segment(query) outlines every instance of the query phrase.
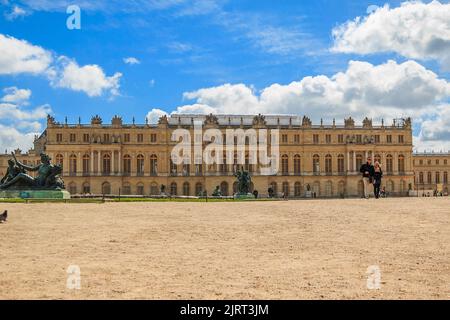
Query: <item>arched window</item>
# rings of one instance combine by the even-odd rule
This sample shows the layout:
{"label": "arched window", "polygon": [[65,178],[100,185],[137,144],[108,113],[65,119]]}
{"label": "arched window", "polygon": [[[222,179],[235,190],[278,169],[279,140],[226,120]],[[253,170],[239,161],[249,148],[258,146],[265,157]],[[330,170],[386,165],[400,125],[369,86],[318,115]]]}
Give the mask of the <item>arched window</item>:
{"label": "arched window", "polygon": [[375,154],[374,158],[374,162],[379,162],[381,165],[381,158],[380,154]]}
{"label": "arched window", "polygon": [[389,154],[386,157],[386,171],[387,173],[392,174],[393,172],[393,156]]}
{"label": "arched window", "polygon": [[329,154],[327,154],[325,158],[325,170],[326,174],[331,175],[332,173],[332,156]]}
{"label": "arched window", "polygon": [[198,176],[202,176],[203,172],[202,160],[202,156],[198,155],[196,155],[195,160],[195,175]]}
{"label": "arched window", "polygon": [[130,195],[132,194],[131,190],[131,186],[130,183],[126,182],[124,182],[121,189],[121,194],[126,195]]}
{"label": "arched window", "polygon": [[296,175],[300,175],[301,173],[301,159],[300,155],[296,154],[295,156],[294,154],[294,174]]}
{"label": "arched window", "polygon": [[74,176],[76,176],[77,172],[77,156],[74,154],[72,154],[69,158],[69,175]]}
{"label": "arched window", "polygon": [[317,181],[313,183],[312,191],[313,191],[316,197],[320,196],[321,194],[320,186],[320,182],[318,181]]}
{"label": "arched window", "polygon": [[288,155],[284,154],[286,155],[282,155],[282,175],[289,175],[289,160]]}
{"label": "arched window", "polygon": [[195,189],[196,196],[202,196],[203,194],[203,186],[201,182],[198,182],[197,184],[196,182]]}
{"label": "arched window", "polygon": [[228,183],[224,181],[220,184],[220,189],[223,196],[228,196]]}
{"label": "arched window", "polygon": [[296,197],[300,197],[302,195],[302,191],[301,184],[300,182],[296,182],[294,185],[294,196]]}
{"label": "arched window", "polygon": [[111,194],[111,186],[109,182],[104,182],[102,185],[102,194],[107,195]]}
{"label": "arched window", "polygon": [[424,176],[423,172],[419,172],[419,183],[422,184],[424,183]]}
{"label": "arched window", "polygon": [[109,175],[111,171],[111,155],[109,154],[104,154],[103,159],[103,174],[105,175]]}
{"label": "arched window", "polygon": [[138,183],[136,187],[136,191],[137,195],[144,195],[144,187],[143,183]]}
{"label": "arched window", "polygon": [[68,190],[71,195],[72,193],[72,195],[77,193],[77,188],[75,183],[73,182],[72,181],[69,185],[69,186]]}
{"label": "arched window", "polygon": [[338,184],[338,192],[339,196],[344,197],[345,195],[345,183],[344,181],[340,181]]}
{"label": "arched window", "polygon": [[338,154],[338,172],[341,174],[345,173],[345,164],[344,155],[340,154],[339,156]]}
{"label": "arched window", "polygon": [[83,175],[88,175],[90,171],[90,155],[88,154],[84,154],[83,159]]}
{"label": "arched window", "polygon": [[440,172],[435,172],[435,182],[436,184],[440,184]]}
{"label": "arched window", "polygon": [[150,173],[152,176],[156,176],[158,172],[157,165],[157,156],[154,154],[153,153],[150,157]]}
{"label": "arched window", "polygon": [[176,196],[177,194],[177,184],[174,182],[172,182],[170,186],[170,191],[171,195]]}
{"label": "arched window", "polygon": [[283,182],[282,187],[283,191],[282,191],[285,197],[289,197],[289,183],[287,182]]}
{"label": "arched window", "polygon": [[140,154],[139,154],[136,159],[137,159],[137,163],[136,161],[137,167],[137,175],[140,176],[144,175],[144,165],[145,161],[144,159],[144,155]]}
{"label": "arched window", "polygon": [[405,172],[405,157],[403,155],[399,155],[398,158],[398,170],[400,174],[404,174]]}
{"label": "arched window", "polygon": [[189,196],[190,194],[190,186],[189,182],[184,182],[183,187],[183,196]]}
{"label": "arched window", "polygon": [[152,182],[150,186],[150,194],[153,195],[158,195],[160,190],[159,191],[158,184],[156,182]]}
{"label": "arched window", "polygon": [[443,175],[443,182],[444,184],[448,184],[448,172],[444,172]]}
{"label": "arched window", "polygon": [[62,167],[63,163],[63,160],[64,158],[62,154],[57,154],[56,158],[55,161],[56,159],[56,164],[60,164]]}
{"label": "arched window", "polygon": [[316,176],[317,175],[320,173],[320,159],[319,155],[315,154],[313,157],[313,172]]}
{"label": "arched window", "polygon": [[83,194],[90,194],[90,184],[87,182],[86,181],[83,185]]}
{"label": "arched window", "polygon": [[126,175],[130,175],[131,173],[131,156],[129,155],[124,155],[123,160],[123,174]]}
{"label": "arched window", "polygon": [[331,181],[327,181],[325,184],[325,193],[326,197],[332,197],[333,194],[332,183]]}
{"label": "arched window", "polygon": [[430,184],[432,183],[432,174],[433,173],[429,172],[427,174],[427,183]]}

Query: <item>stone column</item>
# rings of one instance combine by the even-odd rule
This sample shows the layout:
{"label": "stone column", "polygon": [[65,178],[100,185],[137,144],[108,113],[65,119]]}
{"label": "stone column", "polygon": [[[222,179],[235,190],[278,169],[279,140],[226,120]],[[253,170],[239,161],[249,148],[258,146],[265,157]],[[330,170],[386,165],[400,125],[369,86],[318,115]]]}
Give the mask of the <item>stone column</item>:
{"label": "stone column", "polygon": [[118,171],[119,175],[122,175],[122,157],[121,152],[119,149],[118,156]]}
{"label": "stone column", "polygon": [[99,177],[102,173],[101,166],[101,151],[96,152],[98,153],[98,162],[97,175],[99,175]]}
{"label": "stone column", "polygon": [[90,165],[90,167],[89,170],[91,176],[94,172],[94,151],[91,150]]}
{"label": "stone column", "polygon": [[115,150],[112,150],[111,159],[111,174],[114,175],[115,175],[115,160],[114,162],[115,154]]}
{"label": "stone column", "polygon": [[77,171],[76,169],[77,176],[82,176],[82,165],[83,161],[82,157],[81,152],[78,152],[77,163]]}
{"label": "stone column", "polygon": [[354,169],[351,171],[356,172],[356,153],[357,152],[353,151],[353,167],[352,169]]}
{"label": "stone column", "polygon": [[346,158],[347,162],[347,173],[350,172],[350,153],[348,150],[347,155],[347,160]]}

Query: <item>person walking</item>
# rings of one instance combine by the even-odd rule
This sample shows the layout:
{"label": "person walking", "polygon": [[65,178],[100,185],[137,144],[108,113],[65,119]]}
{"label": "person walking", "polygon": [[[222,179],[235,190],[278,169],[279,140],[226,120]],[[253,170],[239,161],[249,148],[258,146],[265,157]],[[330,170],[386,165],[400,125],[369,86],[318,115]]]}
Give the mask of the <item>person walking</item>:
{"label": "person walking", "polygon": [[374,172],[374,168],[372,164],[371,165],[372,161],[371,157],[367,157],[367,162],[360,167],[360,173],[362,173],[364,189],[364,197],[369,200],[369,185],[372,184]]}
{"label": "person walking", "polygon": [[373,180],[374,192],[375,197],[377,200],[380,196],[380,192],[381,182],[383,174],[380,164],[378,161],[375,161],[374,166]]}

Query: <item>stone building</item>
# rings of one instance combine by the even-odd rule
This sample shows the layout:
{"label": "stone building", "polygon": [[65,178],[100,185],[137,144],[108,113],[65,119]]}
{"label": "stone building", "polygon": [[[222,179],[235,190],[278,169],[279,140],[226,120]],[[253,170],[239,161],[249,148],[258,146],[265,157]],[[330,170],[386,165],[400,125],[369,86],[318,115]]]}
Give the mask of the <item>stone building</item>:
{"label": "stone building", "polygon": [[413,164],[415,176],[415,182],[416,188],[419,192],[419,194],[432,194],[435,190],[448,196],[449,186],[450,160],[450,153],[413,153]]}
{"label": "stone building", "polygon": [[[171,140],[174,131],[181,128],[189,131],[194,138],[194,123],[202,123],[204,129],[212,128],[220,130],[225,136],[227,129],[279,130],[279,169],[277,174],[268,176],[259,174],[258,165],[250,164],[247,148],[244,167],[252,173],[253,188],[262,196],[267,196],[269,187],[277,194],[283,193],[290,197],[302,197],[315,193],[317,197],[356,197],[362,194],[363,186],[359,171],[360,166],[369,155],[381,163],[385,174],[383,181],[387,191],[394,195],[407,195],[409,190],[415,187],[415,169],[413,164],[411,119],[399,119],[388,125],[382,123],[375,125],[367,117],[360,126],[350,117],[338,125],[334,120],[332,124],[314,124],[306,117],[280,115],[254,116],[222,115],[173,115],[169,117],[161,117],[158,124],[136,124],[133,118],[132,124],[124,124],[121,118],[116,115],[108,125],[98,116],[93,117],[90,124],[57,123],[53,117],[48,117],[46,130],[35,142],[35,149],[45,149],[55,162],[62,163],[64,179],[67,190],[73,194],[112,194],[159,195],[161,185],[166,186],[166,192],[176,195],[197,195],[205,189],[210,195],[217,185],[224,195],[232,195],[236,187],[234,172],[240,168],[235,162],[221,165],[191,164],[174,165],[171,161],[171,151],[178,142]],[[7,155],[0,156],[0,173],[5,172]],[[36,161],[36,152],[18,157],[23,160]],[[202,142],[205,148],[208,143]]]}

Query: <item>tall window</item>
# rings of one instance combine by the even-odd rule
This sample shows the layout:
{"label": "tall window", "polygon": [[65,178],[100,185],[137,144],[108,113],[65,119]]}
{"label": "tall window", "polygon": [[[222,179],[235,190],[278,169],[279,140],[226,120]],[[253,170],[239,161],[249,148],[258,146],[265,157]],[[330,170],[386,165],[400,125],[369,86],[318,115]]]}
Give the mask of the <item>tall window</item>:
{"label": "tall window", "polygon": [[374,158],[374,162],[379,162],[381,165],[381,158],[380,154],[375,154]]}
{"label": "tall window", "polygon": [[438,184],[440,183],[440,172],[436,172],[435,175],[435,183]]}
{"label": "tall window", "polygon": [[443,175],[443,182],[444,184],[448,184],[448,172],[444,172]]}
{"label": "tall window", "polygon": [[123,161],[123,174],[126,175],[130,175],[131,173],[131,156],[129,155],[125,155]]}
{"label": "tall window", "polygon": [[77,172],[77,159],[76,155],[72,154],[69,159],[69,174],[73,176],[75,176]]}
{"label": "tall window", "polygon": [[174,181],[173,183],[171,183],[170,187],[170,191],[171,195],[175,195],[176,197],[177,193],[177,185]]}
{"label": "tall window", "polygon": [[72,133],[70,135],[70,142],[74,143],[75,141],[76,143],[76,134]]}
{"label": "tall window", "polygon": [[124,134],[124,142],[130,142],[130,135],[131,134],[128,133]]}
{"label": "tall window", "polygon": [[332,157],[329,153],[327,156],[326,154],[325,161],[325,172],[329,175],[333,174],[332,173]]}
{"label": "tall window", "polygon": [[282,158],[282,174],[285,175],[289,175],[289,162],[288,155],[283,155]]}
{"label": "tall window", "polygon": [[338,154],[338,172],[342,174],[343,173],[345,172],[345,166],[344,155],[340,154],[339,156]]}
{"label": "tall window", "polygon": [[398,170],[400,173],[404,173],[405,171],[405,157],[403,155],[399,155],[398,160]]}
{"label": "tall window", "polygon": [[294,196],[296,197],[300,197],[301,195],[301,184],[300,182],[296,182],[294,186]]}
{"label": "tall window", "polygon": [[296,175],[300,175],[301,173],[301,159],[300,154],[299,156],[298,154],[294,156],[294,174]]}
{"label": "tall window", "polygon": [[195,187],[195,192],[196,196],[201,196],[203,192],[203,188],[202,183],[198,182]]}
{"label": "tall window", "polygon": [[87,133],[83,134],[83,142],[86,143],[90,142],[90,138],[89,134],[85,134]]}
{"label": "tall window", "polygon": [[137,175],[142,176],[144,173],[144,156],[141,154],[140,153],[137,157]]}
{"label": "tall window", "polygon": [[393,156],[389,154],[386,157],[386,169],[387,173],[392,173],[393,171]]}
{"label": "tall window", "polygon": [[430,184],[432,183],[432,174],[433,173],[429,172],[427,174],[427,183]]}
{"label": "tall window", "polygon": [[183,195],[185,196],[189,196],[190,194],[190,186],[189,182],[185,182],[183,185]]}
{"label": "tall window", "polygon": [[150,158],[150,174],[153,175],[157,175],[157,156],[154,154],[152,154]]}
{"label": "tall window", "polygon": [[224,181],[223,181],[220,186],[220,189],[223,196],[228,196],[228,183]]}
{"label": "tall window", "polygon": [[138,143],[142,143],[143,141],[143,134],[137,134],[137,141]]}
{"label": "tall window", "polygon": [[359,170],[363,163],[363,156],[360,154],[359,153],[356,157],[356,166],[355,171],[359,171]]}
{"label": "tall window", "polygon": [[157,141],[157,134],[153,134],[155,133],[151,134],[150,135],[150,142],[152,143],[156,143]]}
{"label": "tall window", "polygon": [[419,172],[419,183],[422,184],[424,183],[424,177],[423,172]]}
{"label": "tall window", "polygon": [[56,163],[61,165],[62,167],[63,163],[63,156],[62,154],[58,154],[56,157]]}
{"label": "tall window", "polygon": [[313,142],[314,144],[318,144],[319,142],[319,135],[317,134],[313,134]]}
{"label": "tall window", "polygon": [[171,158],[170,160],[170,174],[172,175],[176,175],[177,173],[177,166],[172,160]]}
{"label": "tall window", "polygon": [[318,156],[317,154],[313,156],[313,173],[317,175],[318,174],[320,173],[320,159],[319,154]]}
{"label": "tall window", "polygon": [[58,143],[62,142],[63,138],[63,135],[61,133],[57,133],[56,135],[56,139]]}
{"label": "tall window", "polygon": [[388,143],[392,143],[392,135],[387,135],[386,138],[386,142]]}
{"label": "tall window", "polygon": [[110,154],[105,154],[103,157],[103,174],[105,175],[109,175],[111,172],[111,158]]}
{"label": "tall window", "polygon": [[137,195],[144,195],[144,185],[140,183],[140,184],[137,185],[136,190]]}
{"label": "tall window", "polygon": [[288,197],[289,195],[289,183],[287,182],[283,182],[282,186],[283,192],[285,197]]}
{"label": "tall window", "polygon": [[89,173],[90,171],[90,158],[89,154],[85,154],[83,157],[83,174],[85,175]]}
{"label": "tall window", "polygon": [[326,134],[326,142],[327,144],[331,144],[331,135],[330,134]]}

